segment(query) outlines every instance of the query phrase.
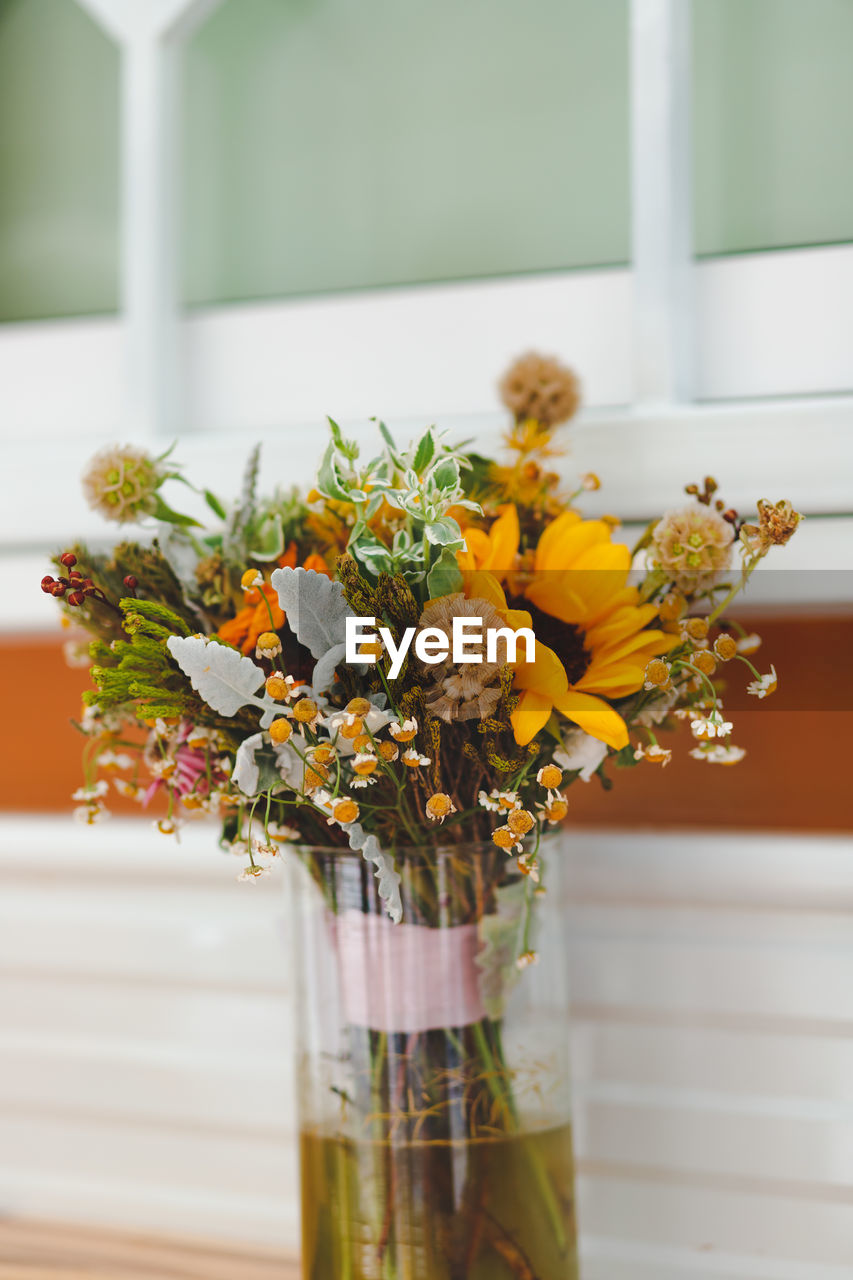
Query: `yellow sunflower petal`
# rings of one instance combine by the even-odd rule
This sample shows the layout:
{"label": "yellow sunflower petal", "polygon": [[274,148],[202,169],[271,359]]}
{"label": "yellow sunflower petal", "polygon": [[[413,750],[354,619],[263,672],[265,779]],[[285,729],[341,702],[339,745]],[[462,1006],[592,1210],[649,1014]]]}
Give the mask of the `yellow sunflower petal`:
{"label": "yellow sunflower petal", "polygon": [[598,671],[592,668],[573,686],[574,690],[600,694],[609,698],[620,698],[636,692],[643,686],[645,667],[623,664],[620,668],[607,672]]}
{"label": "yellow sunflower petal", "polygon": [[480,567],[502,576],[511,570],[518,552],[520,540],[520,529],[517,510],[514,504],[510,503],[503,507],[500,514],[491,527],[489,534],[489,554],[481,563]]}
{"label": "yellow sunflower petal", "polygon": [[655,605],[648,604],[637,607],[627,605],[616,608],[600,622],[586,628],[587,639],[592,647],[598,647],[618,641],[646,626],[658,614]]}
{"label": "yellow sunflower petal", "polygon": [[[512,664],[514,672],[514,686],[519,689],[532,691],[552,699],[566,692],[568,688],[568,680],[565,669],[557,656],[550,648],[537,641],[535,648],[535,659],[532,664],[522,660]],[[518,651],[520,660],[524,653],[524,646],[520,645]]]}
{"label": "yellow sunflower petal", "polygon": [[467,599],[484,599],[500,612],[505,612],[507,608],[506,598],[498,580],[493,574],[483,570],[463,571],[463,590]]}
{"label": "yellow sunflower petal", "polygon": [[575,511],[564,511],[543,530],[537,549],[537,568],[539,568],[539,559],[550,568],[567,568],[566,563],[557,558],[557,563],[552,563],[555,550],[571,529],[576,529],[581,523],[579,513]]}
{"label": "yellow sunflower petal", "polygon": [[608,542],[610,538],[610,527],[602,521],[582,521],[575,512],[568,511],[563,513],[546,528],[538,542],[535,559],[535,572],[562,570],[572,567],[578,556],[597,543]]}
{"label": "yellow sunflower petal", "polygon": [[515,739],[519,745],[527,745],[544,726],[550,717],[552,710],[551,699],[531,691],[525,691],[511,716]]}
{"label": "yellow sunflower petal", "polygon": [[[651,657],[654,652],[664,652],[670,647],[671,637],[659,631],[638,631],[634,636],[627,636],[609,646],[599,646],[595,648],[596,658],[602,662],[612,663],[620,661],[630,655],[632,657],[640,651],[649,651]],[[662,643],[664,648],[658,648]]]}
{"label": "yellow sunflower petal", "polygon": [[623,575],[618,584],[620,588],[624,583],[624,576],[631,567],[631,554],[628,547],[617,543],[608,542],[592,545],[576,558],[572,566],[575,571],[610,572]]}
{"label": "yellow sunflower petal", "polygon": [[604,701],[590,695],[572,690],[554,702],[558,711],[592,736],[619,751],[628,744],[628,731],[625,723],[615,710]]}

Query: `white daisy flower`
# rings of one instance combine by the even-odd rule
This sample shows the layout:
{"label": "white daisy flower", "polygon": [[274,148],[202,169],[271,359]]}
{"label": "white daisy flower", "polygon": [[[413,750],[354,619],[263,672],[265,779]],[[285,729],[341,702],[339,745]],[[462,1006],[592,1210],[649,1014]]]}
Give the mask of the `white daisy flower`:
{"label": "white daisy flower", "polygon": [[770,671],[768,674],[760,676],[758,680],[752,681],[747,687],[747,693],[762,699],[770,695],[776,691],[777,687],[777,676],[775,670],[775,666],[771,665]]}

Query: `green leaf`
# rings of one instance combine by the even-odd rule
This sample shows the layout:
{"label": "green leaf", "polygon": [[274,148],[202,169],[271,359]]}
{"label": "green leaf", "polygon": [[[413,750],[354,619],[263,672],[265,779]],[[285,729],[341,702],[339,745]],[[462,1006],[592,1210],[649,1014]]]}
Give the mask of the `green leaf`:
{"label": "green leaf", "polygon": [[155,505],[153,514],[157,520],[183,527],[203,527],[200,522],[193,518],[175,511],[166,504],[158,493],[155,497]]}
{"label": "green leaf", "polygon": [[444,547],[455,545],[457,549],[461,549],[463,542],[460,529],[456,521],[449,517],[444,517],[425,525],[424,530],[424,535],[431,544]]}
{"label": "green leaf", "polygon": [[435,563],[430,570],[427,579],[428,596],[432,599],[458,592],[462,588],[463,578],[457,563],[455,552],[448,547],[444,547]]}
{"label": "green leaf", "polygon": [[252,539],[252,545],[249,549],[249,556],[258,561],[265,562],[278,559],[284,550],[284,533],[281,517],[276,512],[269,515],[261,522]]}
{"label": "green leaf", "polygon": [[226,519],[226,511],[223,505],[212,491],[205,489],[203,493],[206,503],[215,514],[221,519]]}
{"label": "green leaf", "polygon": [[438,488],[446,490],[453,489],[458,485],[460,476],[458,464],[453,457],[442,459],[435,467],[432,473],[431,479]]}
{"label": "green leaf", "polygon": [[413,462],[413,470],[420,475],[432,462],[436,449],[432,428],[428,428],[418,443]]}
{"label": "green leaf", "polygon": [[349,501],[349,492],[341,478],[338,466],[338,453],[334,441],[327,446],[321,462],[318,474],[318,488],[325,496],[344,503]]}

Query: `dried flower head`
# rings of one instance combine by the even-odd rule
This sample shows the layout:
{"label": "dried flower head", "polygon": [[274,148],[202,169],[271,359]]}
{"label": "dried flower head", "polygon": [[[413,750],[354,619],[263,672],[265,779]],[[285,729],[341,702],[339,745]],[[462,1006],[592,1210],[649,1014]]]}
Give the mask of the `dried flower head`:
{"label": "dried flower head", "polygon": [[282,651],[282,645],[279,637],[274,631],[266,631],[261,633],[258,637],[256,645],[256,657],[262,659],[271,659],[279,655]]}
{"label": "dried flower head", "polygon": [[680,590],[690,592],[711,585],[717,574],[727,569],[731,562],[734,528],[716,511],[698,503],[679,510],[667,512],[653,529],[650,562],[666,573]]}
{"label": "dried flower head", "polygon": [[430,602],[422,612],[419,627],[440,630],[447,638],[447,645],[450,652],[454,617],[470,618],[482,621],[481,638],[466,640],[466,651],[480,660],[458,665],[447,661],[433,668],[432,682],[425,692],[426,704],[432,714],[449,723],[457,720],[486,719],[494,713],[501,696],[500,678],[506,657],[505,644],[498,645],[497,656],[501,661],[491,662],[486,660],[486,635],[489,629],[501,629],[504,623],[494,606],[481,599],[465,597],[463,593],[454,593]]}
{"label": "dried flower head", "polygon": [[157,460],[143,450],[127,445],[110,447],[99,452],[90,462],[82,478],[83,492],[90,506],[108,519],[121,523],[132,522],[155,513],[157,506],[157,489],[166,477]]}
{"label": "dried flower head", "polygon": [[529,418],[547,427],[554,427],[570,419],[577,412],[581,397],[579,380],[572,370],[561,364],[556,358],[529,353],[517,359],[506,372],[499,385],[501,399],[519,423]]}
{"label": "dried flower head", "polygon": [[743,544],[750,553],[764,556],[773,545],[785,545],[793,535],[803,517],[800,513],[796,512],[789,500],[782,500],[774,504],[761,499],[757,505],[759,524],[744,524],[741,529],[740,538]]}

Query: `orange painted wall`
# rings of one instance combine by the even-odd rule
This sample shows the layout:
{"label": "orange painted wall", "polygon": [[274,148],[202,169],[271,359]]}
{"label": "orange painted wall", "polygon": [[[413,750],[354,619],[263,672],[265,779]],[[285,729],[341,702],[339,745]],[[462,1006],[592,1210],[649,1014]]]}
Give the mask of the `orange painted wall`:
{"label": "orange painted wall", "polygon": [[[733,740],[747,749],[748,758],[736,767],[709,766],[689,758],[690,734],[679,733],[668,745],[676,747],[674,762],[664,770],[647,764],[615,774],[616,788],[606,795],[595,780],[570,790],[571,816],[578,825],[745,827],[785,830],[853,831],[853,791],[848,760],[853,733],[853,616],[810,616],[755,620],[765,642],[757,664],[763,671],[773,661],[781,678],[778,693],[762,704],[744,696],[746,668],[735,671],[724,705],[736,725]],[[80,696],[87,683],[87,672],[65,667],[60,644],[55,638],[10,636],[0,641],[0,685],[4,720],[0,764],[0,809],[69,812],[71,792],[79,785],[81,738],[68,722],[80,713]],[[116,812],[139,813],[138,808],[114,795],[109,806]]]}

